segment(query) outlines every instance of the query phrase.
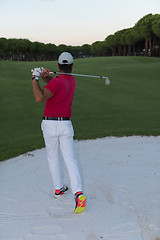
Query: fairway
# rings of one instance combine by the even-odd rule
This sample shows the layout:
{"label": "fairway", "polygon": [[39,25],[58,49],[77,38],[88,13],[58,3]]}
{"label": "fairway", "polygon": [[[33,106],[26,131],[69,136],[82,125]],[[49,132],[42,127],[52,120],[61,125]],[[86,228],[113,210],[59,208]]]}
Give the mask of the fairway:
{"label": "fairway", "polygon": [[[160,58],[130,57],[102,57],[98,58],[75,59],[73,73],[108,76],[111,82],[111,86],[105,86],[104,80],[100,79],[81,77],[76,77],[77,81],[77,88],[72,109],[72,120],[75,132],[75,139],[89,139],[110,136],[148,135],[160,135]],[[57,62],[20,62],[0,61],[0,67],[1,71],[0,80],[1,85],[0,92],[1,99],[0,104],[1,111],[0,120],[1,127],[0,142],[0,161],[38,148],[44,147],[43,139],[40,127],[41,121],[43,115],[44,103],[35,103],[32,93],[32,82],[30,69],[34,67],[39,67],[43,66],[52,70],[57,71]],[[41,80],[39,85],[43,86],[44,84]]]}

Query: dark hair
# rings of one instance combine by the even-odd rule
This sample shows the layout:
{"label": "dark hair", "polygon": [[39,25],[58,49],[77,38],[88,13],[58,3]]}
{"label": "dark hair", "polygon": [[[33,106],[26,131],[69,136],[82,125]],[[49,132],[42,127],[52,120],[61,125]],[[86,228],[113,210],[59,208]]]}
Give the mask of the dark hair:
{"label": "dark hair", "polygon": [[66,73],[71,73],[72,72],[72,68],[73,64],[59,64],[58,62],[58,65],[61,71],[65,72]]}

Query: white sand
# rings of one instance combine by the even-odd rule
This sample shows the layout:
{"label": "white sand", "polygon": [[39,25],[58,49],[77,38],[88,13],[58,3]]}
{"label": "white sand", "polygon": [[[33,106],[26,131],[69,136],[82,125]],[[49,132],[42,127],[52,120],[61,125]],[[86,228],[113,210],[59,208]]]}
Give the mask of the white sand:
{"label": "white sand", "polygon": [[[86,212],[77,215],[73,213],[75,204],[73,196],[71,191],[60,198],[56,199],[52,197],[54,191],[46,157],[46,148],[32,152],[0,163],[0,240],[97,240],[101,239],[106,240],[160,240],[160,137],[129,137],[117,138],[107,137],[107,138],[83,141],[75,141],[75,153],[79,164],[83,182],[84,192],[87,198]],[[64,179],[66,184],[70,186],[68,175],[64,167]]]}

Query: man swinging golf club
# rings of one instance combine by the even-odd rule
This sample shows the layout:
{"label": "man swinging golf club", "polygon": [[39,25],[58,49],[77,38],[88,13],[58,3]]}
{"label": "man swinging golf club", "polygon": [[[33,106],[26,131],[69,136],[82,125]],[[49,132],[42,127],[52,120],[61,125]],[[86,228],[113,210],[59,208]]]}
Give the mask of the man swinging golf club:
{"label": "man swinging golf club", "polygon": [[[73,58],[71,54],[67,52],[63,52],[59,57],[58,62],[58,67],[61,74],[54,78],[49,75],[50,70],[41,68],[37,68],[33,69],[32,76],[32,82],[33,94],[36,102],[42,102],[46,100],[46,103],[44,111],[44,115],[41,126],[42,129],[46,147],[49,166],[54,185],[55,191],[55,197],[61,196],[68,191],[68,187],[63,184],[59,155],[59,147],[68,171],[70,180],[71,186],[72,191],[75,196],[76,205],[75,208],[75,213],[79,213],[84,211],[85,209],[86,198],[83,194],[82,189],[81,179],[77,162],[74,155],[73,144],[73,137],[74,133],[71,121],[71,108],[74,95],[76,87],[76,81],[74,77],[70,75],[65,75],[65,73],[71,73],[73,66]],[[40,75],[47,84],[42,90],[38,82]]]}

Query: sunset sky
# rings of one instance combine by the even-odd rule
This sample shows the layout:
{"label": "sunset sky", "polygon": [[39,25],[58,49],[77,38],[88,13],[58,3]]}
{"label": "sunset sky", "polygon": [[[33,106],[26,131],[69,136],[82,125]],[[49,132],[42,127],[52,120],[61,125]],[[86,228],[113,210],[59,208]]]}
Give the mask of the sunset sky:
{"label": "sunset sky", "polygon": [[155,14],[160,14],[160,0],[120,0],[74,0],[0,0],[0,37],[11,38],[26,38],[32,41],[37,41],[45,43],[63,44],[75,46],[86,44],[91,44],[96,41],[102,41],[109,35],[114,33],[119,30],[126,28],[133,27],[136,22],[145,15],[150,13]]}

